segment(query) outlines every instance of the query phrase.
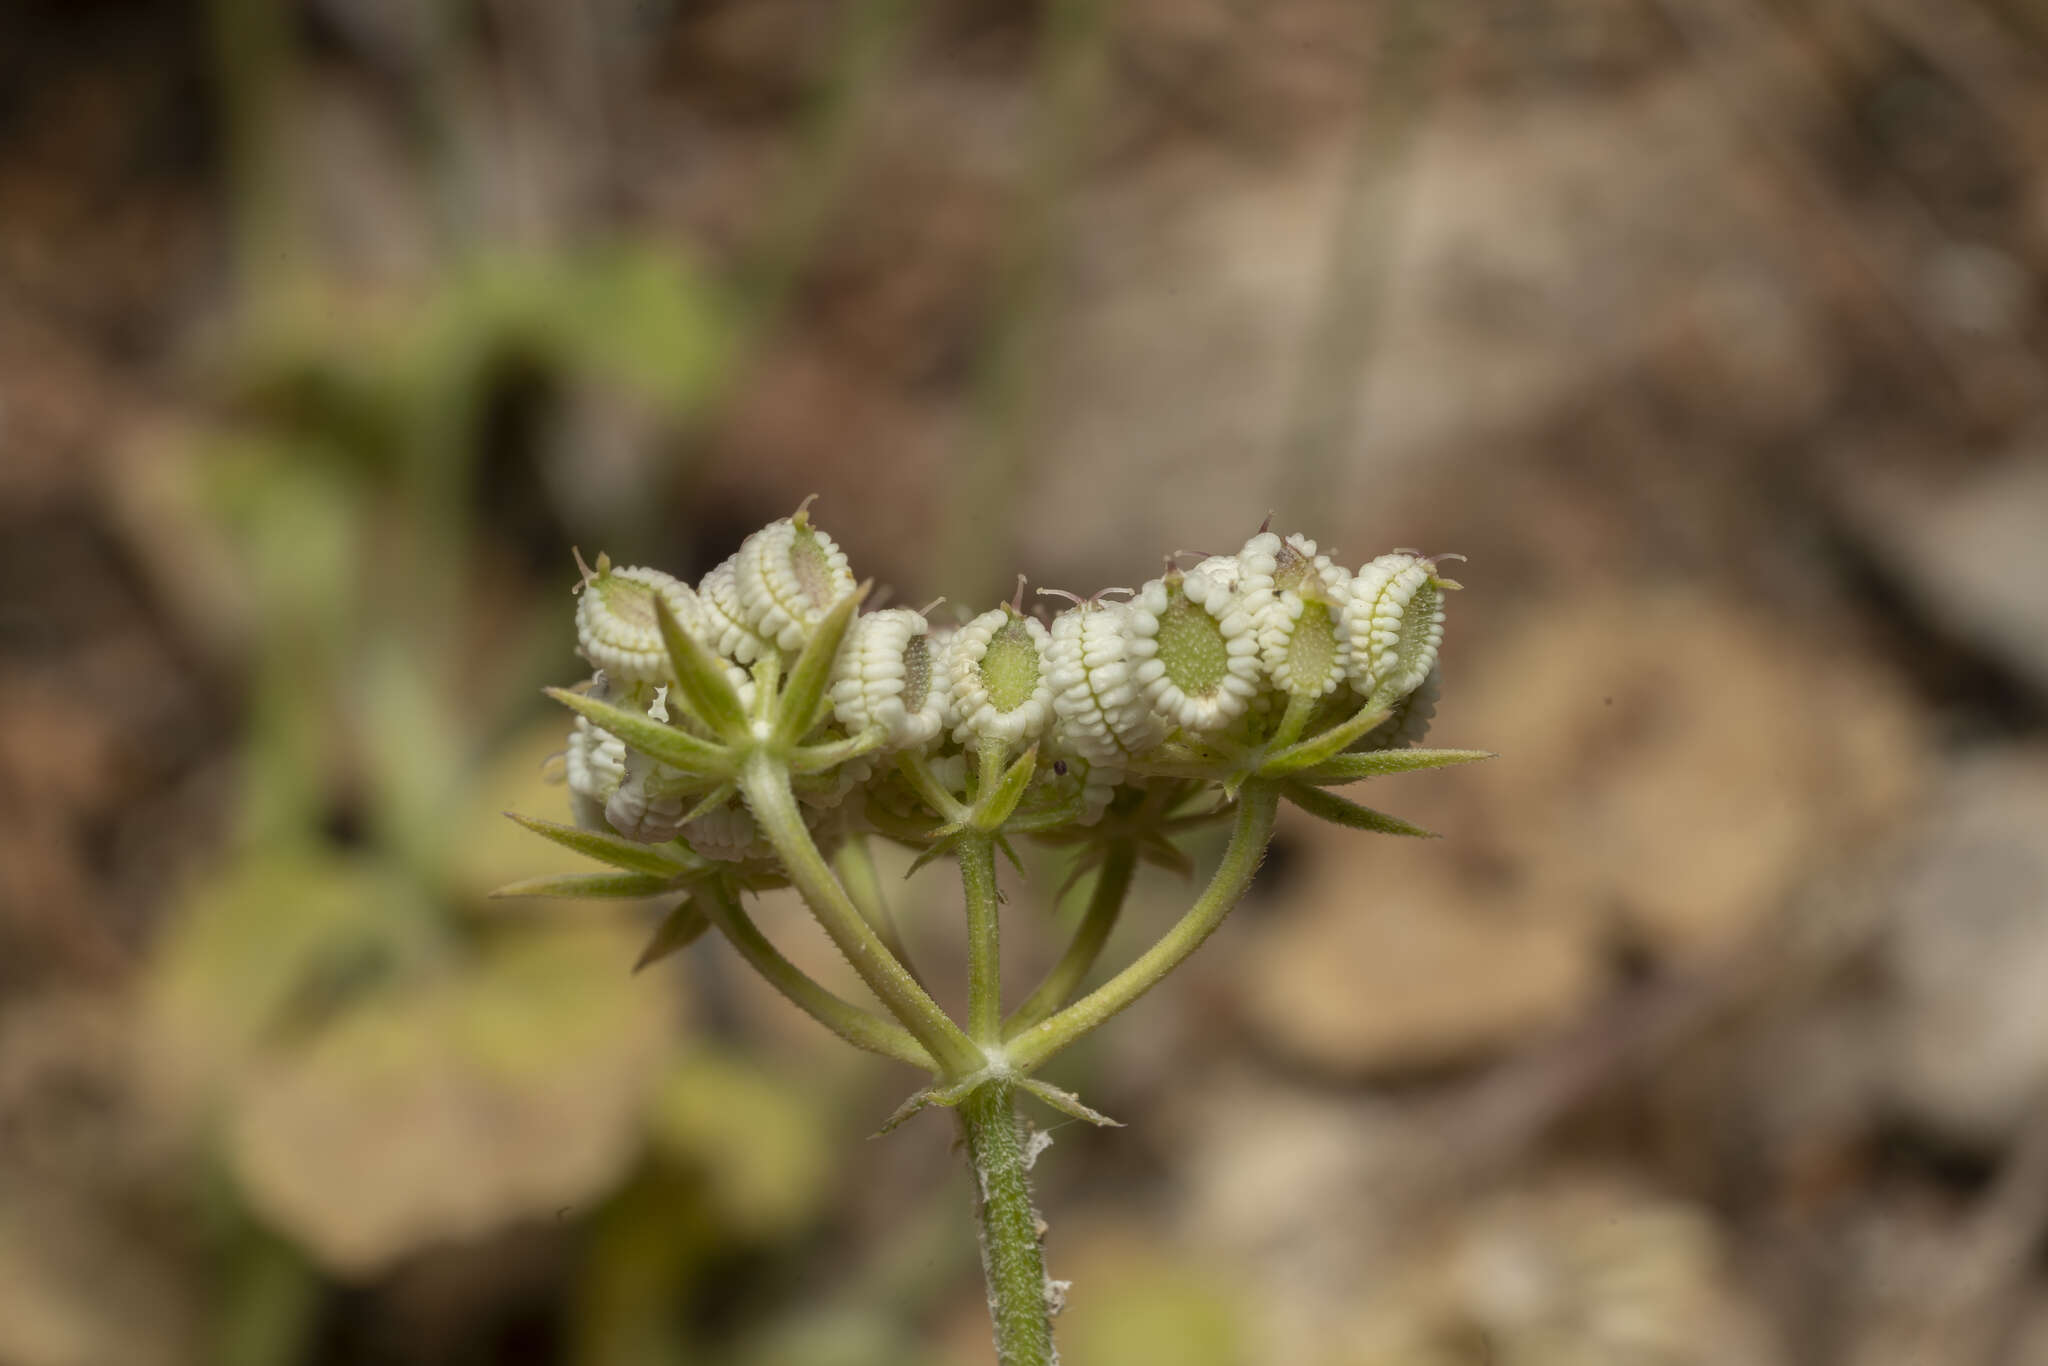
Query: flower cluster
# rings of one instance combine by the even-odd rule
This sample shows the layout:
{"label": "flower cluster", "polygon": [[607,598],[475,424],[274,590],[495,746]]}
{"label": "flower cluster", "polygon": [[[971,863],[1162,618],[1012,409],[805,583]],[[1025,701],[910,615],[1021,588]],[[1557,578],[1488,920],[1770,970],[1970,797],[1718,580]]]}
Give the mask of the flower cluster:
{"label": "flower cluster", "polygon": [[[1420,739],[1433,712],[1446,589],[1435,560],[1406,551],[1384,555],[1351,572],[1303,537],[1262,530],[1236,552],[1169,569],[1134,592],[1112,589],[1049,614],[1018,599],[952,625],[900,606],[856,615],[832,657],[826,704],[804,742],[840,746],[842,761],[798,776],[794,790],[817,834],[849,823],[893,835],[946,812],[946,797],[968,802],[983,754],[1010,758],[1032,746],[1037,759],[1021,804],[1036,831],[1097,822],[1120,794],[1156,776],[1180,776],[1205,763],[1227,780],[1233,768],[1336,722],[1369,721],[1345,748],[1385,751]],[[756,532],[694,588],[654,568],[614,568],[604,556],[585,575],[577,612],[579,650],[595,669],[584,695],[668,724],[676,674],[658,622],[658,607],[723,667],[749,709],[772,673],[799,653],[835,605],[857,590],[845,553],[801,510]],[[662,761],[583,715],[569,738],[567,772],[579,824],[650,844],[680,839],[701,858],[730,863],[770,856],[726,775]],[[912,779],[892,756],[918,760]]]}
{"label": "flower cluster", "polygon": [[[1261,529],[1235,553],[1179,563],[1137,590],[1109,589],[1052,612],[1044,596],[941,622],[904,607],[870,609],[841,549],[800,510],[756,532],[694,588],[652,568],[585,568],[577,611],[579,649],[596,672],[576,690],[548,690],[575,714],[565,763],[577,824],[516,818],[549,840],[607,865],[607,871],[533,879],[501,895],[672,899],[641,962],[663,958],[712,926],[769,984],[846,1041],[931,1073],[890,1124],[933,1105],[957,1108],[974,1171],[1001,1360],[1049,1363],[1055,1286],[1046,1276],[1012,1106],[1020,1093],[1094,1124],[1111,1122],[1034,1072],[1141,997],[1204,943],[1250,886],[1284,800],[1310,815],[1356,829],[1406,836],[1428,833],[1331,790],[1366,778],[1487,758],[1481,751],[1411,748],[1431,721],[1447,589],[1435,560],[1403,550],[1347,570],[1305,538]],[[996,857],[1018,835],[1073,847],[1073,871],[1099,870],[1068,948],[1022,1000],[1005,1000]],[[867,853],[868,834],[897,841],[958,864],[966,933],[967,1011],[955,1020],[925,990]],[[1230,835],[1203,889],[1154,945],[1084,994],[1141,861],[1193,873],[1181,834],[1226,819]],[[878,1004],[879,1013],[835,994],[784,957],[750,920],[746,894],[791,885]]]}

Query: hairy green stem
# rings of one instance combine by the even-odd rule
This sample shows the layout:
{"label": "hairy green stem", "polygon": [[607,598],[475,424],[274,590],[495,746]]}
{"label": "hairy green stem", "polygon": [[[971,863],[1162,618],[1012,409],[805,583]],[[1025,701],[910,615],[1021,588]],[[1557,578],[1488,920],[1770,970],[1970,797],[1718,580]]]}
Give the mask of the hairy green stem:
{"label": "hairy green stem", "polygon": [[922,757],[905,751],[897,756],[897,768],[939,818],[947,822],[959,821],[966,817],[968,809],[949,792],[932,773]]}
{"label": "hairy green stem", "polygon": [[967,831],[959,837],[956,846],[966,904],[969,956],[969,1008],[968,1031],[972,1040],[985,1047],[1001,1043],[1001,1022],[999,897],[995,867],[995,842],[992,835]]}
{"label": "hairy green stem", "polygon": [[974,795],[977,805],[986,805],[991,794],[1000,783],[1008,748],[1003,742],[984,738],[975,750],[976,768]]}
{"label": "hairy green stem", "polygon": [[1006,1036],[1013,1037],[1045,1020],[1067,1002],[1093,967],[1117,921],[1133,877],[1138,854],[1134,842],[1123,838],[1112,844],[1098,873],[1088,906],[1069,946],[1040,984],[1010,1016],[1003,1027]]}
{"label": "hairy green stem", "polygon": [[808,1014],[855,1046],[920,1067],[936,1070],[932,1055],[907,1030],[835,995],[790,962],[761,933],[733,894],[723,889],[706,889],[698,898],[706,916],[756,972]]}
{"label": "hairy green stem", "polygon": [[887,894],[881,883],[866,835],[848,834],[833,857],[834,866],[856,907],[884,945],[903,964],[914,980],[922,981],[911,960]]}
{"label": "hairy green stem", "polygon": [[1291,693],[1285,711],[1272,739],[1269,743],[1269,749],[1277,750],[1297,742],[1316,709],[1319,699],[1300,693]]}
{"label": "hairy green stem", "polygon": [[760,751],[747,758],[739,782],[749,808],[791,879],[824,930],[885,1007],[931,1055],[946,1076],[967,1076],[983,1066],[983,1055],[922,988],[866,922],[812,840],[791,791],[787,767],[771,754]]}
{"label": "hairy green stem", "polygon": [[977,1088],[959,1107],[965,1143],[975,1179],[981,1248],[999,1366],[1054,1366],[1058,1359],[1052,1340],[1050,1303],[1037,1215],[1031,1203],[1027,1177],[1027,1158],[1013,1110],[1011,1086],[993,1080]]}
{"label": "hairy green stem", "polygon": [[1012,1067],[1026,1073],[1131,1004],[1187,958],[1218,927],[1249,886],[1271,836],[1278,800],[1276,786],[1256,780],[1243,785],[1230,841],[1222,861],[1205,890],[1175,926],[1132,964],[1093,992],[1013,1039],[1005,1051]]}

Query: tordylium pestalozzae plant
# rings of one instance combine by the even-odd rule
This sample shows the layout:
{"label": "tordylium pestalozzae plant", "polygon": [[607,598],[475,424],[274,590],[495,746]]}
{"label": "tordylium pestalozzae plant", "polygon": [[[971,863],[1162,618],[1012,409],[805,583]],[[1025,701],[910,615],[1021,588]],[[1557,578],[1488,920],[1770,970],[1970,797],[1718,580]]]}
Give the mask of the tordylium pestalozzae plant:
{"label": "tordylium pestalozzae plant", "polygon": [[[549,692],[575,714],[565,759],[575,824],[514,817],[539,834],[611,868],[509,886],[500,895],[678,897],[641,959],[651,963],[714,927],[770,983],[844,1040],[930,1073],[887,1127],[932,1104],[956,1109],[973,1173],[997,1353],[1002,1366],[1048,1366],[1057,1359],[1051,1324],[1067,1286],[1048,1277],[1026,1176],[1037,1149],[1021,1135],[1014,1107],[1020,1092],[1090,1123],[1112,1121],[1036,1075],[1056,1054],[1130,1005],[1194,952],[1244,894],[1266,849],[1280,800],[1352,829],[1413,837],[1427,832],[1329,791],[1365,778],[1482,759],[1483,751],[1414,749],[1433,712],[1446,589],[1435,559],[1400,551],[1347,571],[1305,538],[1260,530],[1237,552],[1175,567],[1135,591],[1110,589],[1043,618],[1022,596],[952,626],[904,608],[869,611],[841,549],[801,510],[756,532],[694,588],[653,568],[585,568],[576,613],[581,652],[596,671],[582,686]],[[1041,982],[1004,1010],[996,859],[1018,836],[1069,847],[1094,886],[1072,941]],[[867,848],[877,836],[918,850],[913,871],[943,857],[957,864],[963,890],[969,971],[966,1018],[953,1020],[935,1002],[906,954]],[[1178,835],[1224,821],[1231,833],[1220,863],[1179,921],[1137,959],[1079,998],[1140,863],[1193,872]],[[783,957],[748,916],[747,893],[792,886],[883,1008],[881,1014],[835,995]]]}

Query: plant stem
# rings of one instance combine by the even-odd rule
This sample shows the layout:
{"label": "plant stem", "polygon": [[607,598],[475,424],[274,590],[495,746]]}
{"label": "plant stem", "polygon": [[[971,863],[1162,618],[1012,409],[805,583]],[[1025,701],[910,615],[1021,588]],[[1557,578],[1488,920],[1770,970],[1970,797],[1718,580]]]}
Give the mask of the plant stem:
{"label": "plant stem", "polygon": [[1007,746],[1002,742],[984,738],[976,750],[976,771],[974,792],[976,806],[985,807],[1003,775]]}
{"label": "plant stem", "polygon": [[1011,1066],[1027,1073],[1113,1015],[1128,1007],[1184,960],[1219,926],[1249,885],[1270,839],[1279,795],[1274,784],[1254,780],[1243,785],[1229,846],[1211,881],[1182,919],[1143,955],[1095,991],[1013,1039],[1005,1050]]}
{"label": "plant stem", "polygon": [[840,998],[796,967],[764,937],[733,894],[721,888],[702,891],[699,901],[707,917],[741,955],[764,978],[799,1007],[836,1034],[858,1047],[917,1066],[937,1070],[931,1055],[906,1029]]}
{"label": "plant stem", "polygon": [[976,1183],[980,1241],[999,1366],[1055,1366],[1058,1358],[1053,1346],[1046,1276],[1037,1215],[1030,1201],[1025,1157],[1012,1107],[1012,1089],[1006,1082],[992,1081],[977,1088],[958,1108]]}
{"label": "plant stem", "polygon": [[962,820],[967,814],[967,808],[960,802],[937,780],[921,757],[915,754],[904,753],[897,756],[897,768],[939,818],[948,822]]}
{"label": "plant stem", "polygon": [[911,961],[888,897],[881,883],[866,835],[848,834],[833,857],[835,868],[855,905],[889,951],[900,961],[915,980],[922,981]]}
{"label": "plant stem", "polygon": [[755,820],[767,836],[786,872],[822,927],[887,1010],[922,1044],[948,1077],[969,1076],[985,1063],[981,1052],[944,1013],[866,923],[812,840],[791,791],[786,766],[769,753],[757,752],[746,760],[739,783]]}
{"label": "plant stem", "polygon": [[1087,909],[1067,949],[1039,985],[1005,1022],[1004,1033],[1012,1038],[1047,1018],[1067,1002],[1096,962],[1118,918],[1132,880],[1137,858],[1135,843],[1125,838],[1112,844],[1098,873]]}
{"label": "plant stem", "polygon": [[996,883],[994,837],[972,830],[959,835],[956,846],[966,904],[969,954],[969,1037],[985,1048],[1001,1042],[999,891]]}
{"label": "plant stem", "polygon": [[1285,712],[1269,744],[1270,749],[1277,750],[1297,742],[1316,708],[1318,700],[1301,693],[1294,693],[1289,696]]}

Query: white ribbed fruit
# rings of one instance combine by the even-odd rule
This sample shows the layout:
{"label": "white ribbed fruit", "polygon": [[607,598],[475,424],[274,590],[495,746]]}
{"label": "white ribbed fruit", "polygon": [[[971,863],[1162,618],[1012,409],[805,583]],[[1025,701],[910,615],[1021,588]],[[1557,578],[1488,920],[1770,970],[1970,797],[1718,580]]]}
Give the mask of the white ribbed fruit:
{"label": "white ribbed fruit", "polygon": [[1197,733],[1222,729],[1242,714],[1258,687],[1258,642],[1251,618],[1224,579],[1198,569],[1185,575],[1173,574],[1148,582],[1129,606],[1132,657],[1137,661],[1136,678],[1154,712],[1166,723]]}
{"label": "white ribbed fruit", "polygon": [[897,608],[864,614],[856,619],[836,664],[830,693],[835,717],[850,735],[878,729],[889,749],[920,748],[936,738],[944,725],[945,708],[944,660],[934,650],[927,619],[911,609]]}
{"label": "white ribbed fruit", "polygon": [[947,708],[953,720],[953,739],[966,746],[985,739],[1007,744],[1033,740],[1043,733],[1052,717],[1052,689],[1046,665],[1046,651],[1051,641],[1044,624],[1004,607],[980,615],[959,629],[952,639],[946,656]]}
{"label": "white ribbed fruit", "polygon": [[812,630],[833,606],[856,587],[846,555],[828,535],[810,525],[807,514],[800,510],[794,517],[777,520],[746,538],[736,556],[734,583],[739,620],[754,635],[790,655],[800,650]]}
{"label": "white ribbed fruit", "polygon": [[662,571],[644,567],[612,568],[607,556],[599,556],[597,572],[586,581],[579,595],[576,617],[579,653],[612,679],[626,685],[663,682],[672,678],[672,668],[655,613],[655,598],[663,599],[684,629],[705,640],[707,633],[704,613],[693,589]]}
{"label": "white ribbed fruit", "polygon": [[1362,568],[1353,580],[1343,616],[1342,630],[1349,649],[1348,676],[1352,687],[1362,695],[1392,703],[1420,686],[1434,665],[1443,636],[1444,588],[1431,562],[1404,551],[1381,556]]}
{"label": "white ribbed fruit", "polygon": [[1131,609],[1123,603],[1086,602],[1057,615],[1050,629],[1046,665],[1060,737],[1075,753],[1097,765],[1122,765],[1131,755],[1155,748],[1165,737],[1166,727],[1151,710],[1136,678],[1138,662],[1132,652]]}

